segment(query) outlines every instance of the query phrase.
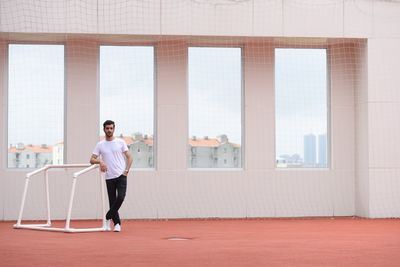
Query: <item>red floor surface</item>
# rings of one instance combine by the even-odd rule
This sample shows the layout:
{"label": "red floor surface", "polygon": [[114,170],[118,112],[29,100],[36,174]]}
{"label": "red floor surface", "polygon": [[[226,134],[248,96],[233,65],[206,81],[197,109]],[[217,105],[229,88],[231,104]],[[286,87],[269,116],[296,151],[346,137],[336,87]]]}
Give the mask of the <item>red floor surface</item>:
{"label": "red floor surface", "polygon": [[[13,222],[0,222],[0,266],[177,266],[317,266],[400,266],[400,219],[378,219],[372,220],[348,218],[319,218],[312,219],[191,220],[147,221],[123,220],[122,232],[70,233],[49,232],[17,229],[12,228]],[[81,221],[72,223],[72,227],[97,227],[101,221]],[[171,237],[187,238],[189,240],[167,240]]]}

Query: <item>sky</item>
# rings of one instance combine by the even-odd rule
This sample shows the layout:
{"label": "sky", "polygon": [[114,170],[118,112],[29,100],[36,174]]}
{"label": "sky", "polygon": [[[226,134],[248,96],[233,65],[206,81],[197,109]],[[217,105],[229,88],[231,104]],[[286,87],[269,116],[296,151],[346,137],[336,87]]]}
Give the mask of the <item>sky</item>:
{"label": "sky", "polygon": [[[64,96],[64,47],[60,45],[9,45],[9,81],[8,144],[22,142],[26,144],[53,144],[63,140]],[[327,90],[326,49],[276,49],[275,58],[276,154],[303,154],[303,136],[310,133],[319,134],[327,133]],[[242,57],[240,48],[190,47],[189,51],[188,78],[188,101],[189,105],[188,116],[189,128],[188,137],[215,137],[221,134],[226,134],[231,142],[241,145],[242,135]],[[100,105],[99,134],[103,134],[101,123],[108,118],[116,121],[116,134],[130,135],[139,132],[150,135],[154,134],[154,48],[147,46],[100,46]]]}
{"label": "sky", "polygon": [[242,115],[241,109],[242,89],[241,48],[215,48],[193,47],[189,48],[188,81],[189,115],[189,136],[204,137],[204,136],[215,137],[222,134],[226,134],[230,142],[237,144],[241,144],[241,121]]}
{"label": "sky", "polygon": [[275,135],[276,137],[276,155],[288,154],[292,155],[296,153],[303,157],[303,135],[312,134],[318,135],[327,133],[327,120],[328,116],[327,111],[327,60],[326,49],[276,49],[275,54],[275,101],[276,123]]}
{"label": "sky", "polygon": [[9,46],[8,107],[8,144],[15,144],[19,142],[26,144],[54,144],[63,140],[64,96],[64,45],[30,45],[14,44]]}
{"label": "sky", "polygon": [[131,135],[138,132],[150,135],[154,134],[154,47],[136,46],[100,46],[100,113],[99,134],[104,135],[102,124],[105,120],[110,119],[116,123],[116,127],[115,134]]}

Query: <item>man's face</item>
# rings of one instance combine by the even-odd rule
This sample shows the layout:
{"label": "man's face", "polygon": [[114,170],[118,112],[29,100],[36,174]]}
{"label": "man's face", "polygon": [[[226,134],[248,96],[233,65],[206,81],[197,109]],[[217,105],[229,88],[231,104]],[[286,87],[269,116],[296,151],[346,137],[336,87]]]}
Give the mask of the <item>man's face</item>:
{"label": "man's face", "polygon": [[112,125],[106,125],[103,130],[104,130],[104,132],[107,138],[108,137],[112,137],[114,132],[114,125],[110,124]]}

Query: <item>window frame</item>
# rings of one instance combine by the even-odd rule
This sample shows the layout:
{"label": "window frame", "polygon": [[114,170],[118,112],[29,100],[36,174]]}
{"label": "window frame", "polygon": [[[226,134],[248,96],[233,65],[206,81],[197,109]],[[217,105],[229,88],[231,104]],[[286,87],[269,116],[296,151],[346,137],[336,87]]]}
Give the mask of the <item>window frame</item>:
{"label": "window frame", "polygon": [[[130,169],[136,171],[156,171],[158,168],[158,156],[156,152],[157,151],[157,90],[158,86],[157,79],[157,42],[130,42],[122,43],[109,41],[111,42],[99,42],[98,45],[98,58],[97,56],[98,64],[97,91],[97,116],[98,118],[97,127],[98,130],[102,124],[100,120],[100,111],[101,113],[100,98],[101,91],[100,84],[100,65],[101,55],[100,50],[102,46],[109,47],[111,46],[116,47],[153,47],[153,147],[150,149],[153,155],[152,159],[153,167],[149,168],[133,168],[133,163]],[[100,140],[96,140],[97,143]]]}
{"label": "window frame", "polygon": [[[332,154],[331,135],[332,137],[331,126],[332,123],[331,118],[332,111],[331,102],[332,97],[331,82],[331,49],[329,45],[308,45],[300,46],[290,45],[286,46],[282,45],[280,46],[273,46],[273,70],[274,102],[274,170],[281,171],[329,171],[333,169],[332,158]],[[298,167],[294,168],[282,167],[278,167],[277,160],[277,126],[276,107],[275,103],[276,99],[276,49],[322,49],[326,51],[326,97],[325,102],[327,110],[326,119],[326,150],[327,148],[326,160],[327,162],[326,167]],[[318,135],[316,137],[318,140]]]}
{"label": "window frame", "polygon": [[189,110],[190,109],[189,104],[189,48],[240,48],[240,57],[241,65],[240,63],[241,72],[240,70],[241,80],[240,87],[241,87],[240,91],[241,102],[240,100],[241,123],[240,125],[241,129],[240,131],[241,135],[241,146],[240,159],[241,166],[236,168],[235,167],[213,168],[207,168],[191,167],[190,157],[189,149],[186,149],[186,169],[190,171],[245,171],[245,53],[244,44],[237,45],[223,44],[219,43],[203,44],[189,43],[187,44],[186,85],[186,106],[187,122],[186,145],[189,146],[188,142],[191,137],[189,131],[190,131]]}
{"label": "window frame", "polygon": [[37,169],[37,168],[31,166],[23,168],[19,168],[9,167],[8,161],[9,137],[9,107],[10,105],[9,100],[10,90],[9,81],[10,65],[9,67],[10,59],[10,55],[9,51],[10,45],[58,45],[63,46],[63,59],[64,63],[63,66],[64,70],[63,93],[63,119],[63,134],[62,136],[64,145],[63,156],[63,164],[68,164],[67,151],[65,144],[66,139],[67,119],[67,107],[66,103],[67,95],[67,83],[68,79],[67,74],[67,45],[65,41],[45,41],[35,40],[23,41],[10,39],[5,42],[5,57],[4,88],[5,86],[4,95],[4,120],[5,124],[4,137],[4,143],[6,144],[4,153],[5,155],[3,162],[6,170],[11,171],[24,171],[24,172],[32,170]]}

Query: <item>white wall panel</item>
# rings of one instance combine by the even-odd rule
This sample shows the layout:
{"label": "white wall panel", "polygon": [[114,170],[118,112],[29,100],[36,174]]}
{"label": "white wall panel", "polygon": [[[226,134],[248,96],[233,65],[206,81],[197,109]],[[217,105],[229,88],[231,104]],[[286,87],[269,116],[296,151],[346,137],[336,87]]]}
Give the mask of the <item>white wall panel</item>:
{"label": "white wall panel", "polygon": [[187,173],[187,184],[188,214],[188,218],[199,217],[198,214],[201,214],[200,217],[233,218],[246,217],[246,206],[245,181],[243,171],[239,170],[189,170]]}
{"label": "white wall panel", "polygon": [[355,148],[354,111],[354,107],[347,107],[333,106],[331,109],[331,152],[332,158],[331,162],[332,166],[335,170],[354,170],[355,162],[355,154],[351,152],[355,150]]}
{"label": "white wall panel", "polygon": [[262,0],[253,0],[254,4],[253,13],[253,36],[283,36],[283,1],[279,0],[272,0],[268,1]]}
{"label": "white wall panel", "polygon": [[333,210],[333,216],[351,216],[355,214],[355,184],[354,177],[355,175],[354,170],[334,170],[331,174],[331,178],[333,186],[331,190],[333,195],[333,203],[334,201]]}
{"label": "white wall panel", "polygon": [[274,93],[274,48],[271,43],[263,42],[255,42],[245,46],[244,51],[244,86],[245,90],[244,99],[244,135],[245,141],[244,145],[245,151],[244,155],[245,163],[245,168],[250,170],[267,169],[275,169],[275,130],[275,114],[274,109],[275,104]]}
{"label": "white wall panel", "polygon": [[[368,100],[372,102],[400,102],[400,92],[399,88],[400,80],[399,69],[400,55],[399,51],[400,43],[400,38],[398,39],[390,38],[392,39],[370,39],[368,43],[368,83],[369,87],[368,94]],[[399,21],[398,25],[400,25]]]}
{"label": "white wall panel", "polygon": [[187,217],[196,217],[197,213],[201,217],[217,217],[218,215],[216,211],[218,203],[213,203],[217,201],[216,198],[219,189],[215,185],[215,179],[210,173],[213,171],[201,170],[191,170],[193,171],[188,171],[186,176],[187,182],[187,202],[188,208],[187,213]]}
{"label": "white wall panel", "polygon": [[400,144],[399,140],[400,132],[400,122],[399,118],[400,110],[400,103],[393,102],[395,103],[369,103],[369,168],[400,168],[400,156],[399,158]]}
{"label": "white wall panel", "polygon": [[356,216],[365,217],[369,217],[370,215],[370,188],[369,171],[366,169],[357,169],[356,171],[355,194],[355,214]]}
{"label": "white wall panel", "polygon": [[370,169],[370,179],[371,183],[370,192],[371,190],[370,198],[371,208],[370,215],[372,218],[391,217],[400,217],[400,168],[395,168],[391,169]]}
{"label": "white wall panel", "polygon": [[1,1],[0,8],[0,18],[1,30],[5,32],[36,32],[59,33],[66,32],[66,0],[42,1],[18,0],[14,0],[12,1]]}
{"label": "white wall panel", "polygon": [[337,37],[400,37],[399,22],[400,4],[395,1],[341,0],[316,0],[264,1],[260,0],[246,1],[193,1],[187,0],[165,1],[154,0],[148,1],[134,0],[130,1],[118,0],[111,1],[101,0],[85,0],[81,1],[73,0],[40,1],[18,0],[2,0],[0,7],[0,28],[2,32],[93,33],[126,34],[158,34],[191,35],[265,36]]}
{"label": "white wall panel", "polygon": [[129,218],[158,218],[158,210],[159,190],[158,192],[159,184],[159,180],[154,170],[136,170],[134,169],[130,171],[128,178],[128,183],[126,197],[120,211],[121,217],[122,219]]}
{"label": "white wall panel", "polygon": [[216,34],[226,36],[253,36],[253,1],[236,1],[238,2],[230,1],[226,1],[226,4],[216,5],[215,11],[216,19]]}
{"label": "white wall panel", "polygon": [[[100,182],[103,182],[105,187],[105,182],[100,176],[98,169],[82,175],[77,178],[76,188],[72,211],[72,219],[91,219],[95,218],[100,219],[102,218],[101,190],[101,186]],[[60,185],[58,181],[53,183],[52,192],[56,193],[53,195],[55,207],[61,207],[57,210],[60,212],[57,216],[59,218],[65,220],[66,218],[70,196],[73,173],[81,169],[76,169],[73,171],[68,171],[68,175],[65,174],[64,185]],[[106,212],[108,209],[108,201],[106,188],[105,190],[105,196]],[[92,227],[97,227],[101,226],[101,222],[94,223]],[[58,204],[56,201],[62,199],[62,202]],[[64,197],[60,199],[60,195]],[[58,177],[54,178],[58,180]]]}
{"label": "white wall panel", "polygon": [[160,23],[160,0],[146,0],[148,1],[132,0],[128,1],[122,0],[115,0],[111,2],[108,0],[98,0],[98,25],[99,33],[130,34],[161,34]]}
{"label": "white wall panel", "polygon": [[[4,220],[18,219],[18,217],[25,181],[25,176],[23,171],[18,173],[14,173],[14,175],[6,174],[2,177],[2,182],[6,190],[4,191],[2,196],[4,200],[3,204],[4,216]],[[43,178],[37,178],[35,184],[31,183],[30,188],[30,192],[26,198],[28,205],[26,205],[23,219],[31,219],[33,213],[33,218],[38,217],[45,218],[45,197],[39,199],[38,194],[40,193],[35,193],[35,190],[38,191],[38,182],[42,181],[40,188],[43,188]],[[43,204],[43,210],[39,204],[39,202]]]}
{"label": "white wall panel", "polygon": [[284,1],[283,14],[283,35],[286,36],[313,37],[343,37],[343,0],[303,0],[301,1]]}
{"label": "white wall panel", "polygon": [[98,33],[98,11],[97,0],[67,0],[66,3],[66,32],[71,33]]}
{"label": "white wall panel", "polygon": [[358,51],[355,55],[356,68],[355,75],[355,145],[355,211],[355,215],[365,217],[369,217],[370,202],[370,194],[369,190],[370,186],[369,175],[369,147],[368,124],[368,102],[367,104],[368,96],[368,45],[360,43],[358,46]]}
{"label": "white wall panel", "polygon": [[159,105],[157,113],[158,114],[157,123],[157,152],[156,159],[157,163],[156,165],[158,170],[183,170],[187,168],[187,152],[188,148],[187,137],[188,130],[187,129],[187,108],[183,105],[169,105],[171,106],[163,105]]}
{"label": "white wall panel", "polygon": [[354,92],[355,102],[356,106],[362,103],[367,103],[368,99],[368,93],[369,86],[368,75],[368,71],[370,67],[368,63],[369,45],[370,39],[368,39],[368,42],[365,40],[358,42],[355,48],[357,49],[355,55],[355,75],[354,86],[355,94]]}
{"label": "white wall panel", "polygon": [[[370,186],[369,175],[369,147],[368,140],[369,142],[368,129],[368,104],[366,103],[356,104],[355,113],[356,113],[355,130],[355,189],[355,201],[356,215],[358,216],[369,217],[369,194],[370,196],[369,190]],[[362,88],[366,90],[368,88]]]}
{"label": "white wall panel", "polygon": [[215,186],[218,191],[215,196],[217,201],[217,207],[216,211],[217,213],[217,217],[238,218],[246,217],[246,205],[245,176],[243,171],[236,170],[232,171],[226,171],[223,173],[217,172],[212,173],[215,180]]}
{"label": "white wall panel", "polygon": [[276,192],[274,175],[274,171],[247,171],[245,176],[246,182],[245,186],[246,202],[246,217],[275,217],[275,209],[276,203],[274,202],[275,196],[278,192]]}
{"label": "white wall panel", "polygon": [[157,89],[156,87],[157,97],[157,105],[186,105],[188,96],[187,89],[187,75],[188,53],[188,47],[187,43],[181,40],[173,40],[171,41],[161,41],[157,44],[156,48],[157,64],[156,68],[157,72],[156,79]]}
{"label": "white wall panel", "polygon": [[159,171],[158,174],[156,191],[157,189],[157,218],[186,218],[188,210],[187,199],[187,181],[186,176],[184,171]]}
{"label": "white wall panel", "polygon": [[354,49],[354,43],[349,41],[333,45],[328,49],[328,64],[330,71],[329,78],[330,76],[330,100],[332,106],[350,107],[354,106],[355,97],[354,82],[357,78],[356,79],[356,74],[357,66],[355,62],[356,58]]}
{"label": "white wall panel", "polygon": [[274,215],[277,217],[290,217],[295,216],[299,217],[314,216],[333,216],[333,196],[331,175],[329,170],[301,170],[297,171],[287,170],[280,170],[275,173],[275,188],[274,201],[276,210]]}
{"label": "white wall panel", "polygon": [[191,23],[190,21],[191,29],[191,35],[216,35],[216,7],[211,2],[203,1],[191,1]]}
{"label": "white wall panel", "polygon": [[191,35],[191,0],[178,0],[174,1],[162,0],[161,3],[161,34],[172,35]]}
{"label": "white wall panel", "polygon": [[367,0],[345,0],[344,3],[344,37],[359,37],[363,38],[367,37],[371,37],[373,32],[373,1]]}
{"label": "white wall panel", "polygon": [[391,38],[396,37],[396,38],[400,37],[400,2],[396,1],[373,1],[373,38]]}
{"label": "white wall panel", "polygon": [[89,163],[90,157],[95,145],[99,140],[99,125],[103,122],[99,122],[98,91],[98,79],[97,75],[98,71],[99,51],[98,42],[94,39],[85,40],[72,38],[67,40],[65,50],[67,55],[65,59],[66,65],[66,92],[65,107],[66,105],[65,138],[64,143],[66,159],[64,163]]}
{"label": "white wall panel", "polygon": [[[395,203],[399,203],[399,195],[397,191],[399,180],[398,170],[400,167],[400,161],[398,157],[400,146],[398,139],[400,132],[400,125],[399,120],[400,108],[398,87],[399,77],[396,71],[399,65],[398,61],[399,55],[397,47],[400,41],[395,38],[385,39],[372,38],[368,40],[368,100],[367,108],[368,140],[368,168],[369,190],[369,216],[374,217],[400,217],[400,207]],[[393,37],[397,34],[393,27],[392,23],[396,24],[397,19],[398,3],[392,2],[374,2],[374,36],[388,36]],[[379,35],[376,31],[377,27],[384,27],[379,29]]]}
{"label": "white wall panel", "polygon": [[244,146],[245,150],[244,156],[245,168],[247,170],[260,170],[275,169],[275,131],[271,131],[274,127],[274,113],[272,107],[267,105],[264,107],[249,107],[245,109],[246,118],[244,124],[246,129],[250,129],[245,132],[245,142]]}

